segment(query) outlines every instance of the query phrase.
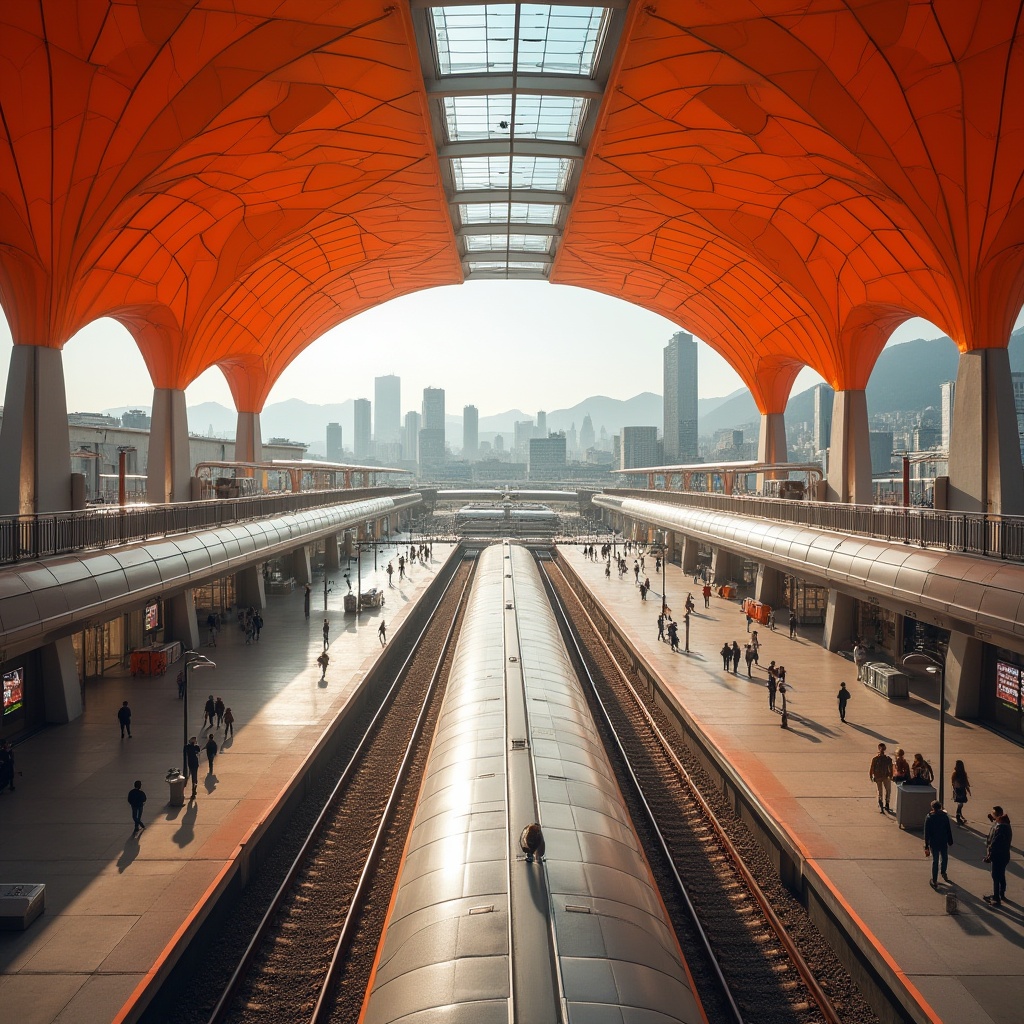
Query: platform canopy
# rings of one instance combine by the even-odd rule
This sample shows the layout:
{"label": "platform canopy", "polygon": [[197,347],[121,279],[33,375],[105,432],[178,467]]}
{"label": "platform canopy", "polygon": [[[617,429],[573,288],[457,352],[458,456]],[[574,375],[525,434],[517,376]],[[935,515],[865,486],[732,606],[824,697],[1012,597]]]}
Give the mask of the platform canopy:
{"label": "platform canopy", "polygon": [[258,412],[281,371],[311,340],[364,309],[418,289],[478,278],[533,277],[605,291],[660,313],[705,339],[737,369],[764,413],[781,411],[799,368],[810,365],[837,389],[863,389],[880,349],[899,322],[919,314],[946,330],[962,350],[1004,346],[1024,298],[1024,41],[1021,0],[675,0],[663,3],[432,5],[416,0],[14,0],[0,5],[0,295],[16,344],[58,347],[97,316],[113,316],[134,333],[157,388],[183,388],[213,364],[223,368],[240,411]]}

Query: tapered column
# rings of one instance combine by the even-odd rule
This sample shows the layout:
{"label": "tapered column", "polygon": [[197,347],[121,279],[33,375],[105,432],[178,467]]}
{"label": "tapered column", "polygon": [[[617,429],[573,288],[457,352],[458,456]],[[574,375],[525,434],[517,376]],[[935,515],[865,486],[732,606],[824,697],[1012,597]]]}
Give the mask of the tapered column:
{"label": "tapered column", "polygon": [[854,598],[836,590],[829,590],[823,641],[824,648],[833,652],[844,649],[852,648],[854,608]]}
{"label": "tapered column", "polygon": [[193,591],[190,589],[181,593],[173,595],[166,602],[169,632],[171,639],[181,641],[184,650],[197,650],[200,644],[200,638]]}
{"label": "tapered column", "polygon": [[699,546],[698,542],[695,538],[684,535],[682,539],[682,546],[681,567],[683,572],[688,575],[692,575],[697,570]]}
{"label": "tapered column", "polygon": [[69,722],[82,714],[82,694],[72,639],[65,637],[41,648],[41,665],[43,678],[44,701],[46,721],[53,724],[61,724]]}
{"label": "tapered column", "polygon": [[27,345],[15,345],[12,349],[0,437],[0,515],[13,515],[66,510],[71,507],[71,480],[70,445],[61,350]]}
{"label": "tapered column", "polygon": [[978,350],[962,353],[959,361],[950,444],[948,508],[955,511],[1015,515],[1024,514],[1024,484],[1008,351],[1002,348]]}
{"label": "tapered column", "polygon": [[260,418],[259,412],[238,412],[237,417],[235,444],[235,460],[243,462],[262,462],[262,444]]}
{"label": "tapered column", "polygon": [[779,570],[761,563],[758,567],[755,589],[755,600],[766,604],[773,608],[779,607],[782,601],[783,593],[783,582],[784,574]]}
{"label": "tapered column", "polygon": [[185,394],[183,390],[156,388],[154,395],[147,467],[147,499],[154,503],[182,502],[190,499],[191,466]]}
{"label": "tapered column", "polygon": [[340,563],[338,541],[338,535],[331,535],[325,538],[325,568],[327,572],[337,572],[340,568]]}
{"label": "tapered column", "polygon": [[980,694],[983,671],[983,641],[953,630],[950,635],[945,662],[945,678],[947,710],[956,717],[977,718],[980,712]]}
{"label": "tapered column", "polygon": [[835,391],[833,405],[828,466],[828,500],[847,503],[870,504],[873,500],[866,394],[863,390]]}
{"label": "tapered column", "polygon": [[291,566],[293,578],[298,586],[303,586],[312,582],[310,551],[308,546],[302,546],[291,553]]}
{"label": "tapered column", "polygon": [[[788,461],[788,449],[784,413],[766,413],[761,416],[757,458],[759,462],[767,464],[783,463]],[[774,475],[759,474],[756,485],[759,491],[764,492],[764,479],[771,479]]]}
{"label": "tapered column", "polygon": [[720,586],[730,581],[740,582],[742,577],[742,561],[741,557],[720,547],[713,549],[711,570],[715,585]]}
{"label": "tapered column", "polygon": [[236,600],[238,606],[243,608],[252,607],[259,610],[266,609],[265,583],[262,565],[254,565],[239,571],[235,576]]}

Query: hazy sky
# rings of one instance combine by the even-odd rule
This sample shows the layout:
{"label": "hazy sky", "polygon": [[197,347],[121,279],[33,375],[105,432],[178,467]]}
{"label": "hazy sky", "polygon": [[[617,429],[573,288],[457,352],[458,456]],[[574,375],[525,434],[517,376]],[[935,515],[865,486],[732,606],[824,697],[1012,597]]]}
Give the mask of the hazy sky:
{"label": "hazy sky", "polygon": [[[475,282],[435,289],[396,299],[350,320],[319,338],[288,367],[270,394],[269,403],[297,397],[317,404],[361,397],[373,399],[373,377],[393,372],[402,378],[402,410],[418,409],[424,386],[445,387],[447,412],[460,413],[464,404],[475,404],[484,416],[518,407],[526,412],[569,407],[594,394],[624,399],[645,391],[662,392],[662,349],[678,327],[672,322],[629,303],[586,290],[537,282]],[[99,320],[81,331],[63,348],[68,411],[92,411],[119,406],[152,404],[152,386],[143,360],[129,334],[113,320]],[[699,359],[699,396],[725,395],[743,386],[738,376],[712,348],[701,344]],[[189,405],[211,400],[233,407],[226,381],[215,367],[187,387]],[[926,321],[915,319],[899,328],[890,344],[944,333]],[[6,390],[11,341],[8,325],[0,312],[0,382]],[[805,368],[793,390],[800,391],[821,379]]]}

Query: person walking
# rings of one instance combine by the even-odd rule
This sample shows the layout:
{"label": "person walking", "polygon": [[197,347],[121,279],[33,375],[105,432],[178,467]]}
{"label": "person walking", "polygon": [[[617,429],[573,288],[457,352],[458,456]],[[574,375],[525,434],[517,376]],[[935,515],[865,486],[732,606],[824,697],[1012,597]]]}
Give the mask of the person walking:
{"label": "person walking", "polygon": [[769,610],[769,611],[767,624],[770,630],[774,632],[776,628],[775,623],[775,613],[774,609]]}
{"label": "person walking", "polygon": [[767,685],[768,691],[769,709],[774,711],[778,686],[777,679],[774,670],[769,669],[768,680]]}
{"label": "person walking", "polygon": [[986,842],[986,851],[985,862],[990,864],[993,887],[993,894],[984,896],[985,902],[995,906],[1000,906],[1006,896],[1006,868],[1009,862],[1012,843],[1012,829],[1009,817],[1000,805],[995,805],[987,817],[992,824]]}
{"label": "person walking", "polygon": [[797,630],[799,623],[797,617],[791,609],[790,613],[789,626],[789,633],[790,639],[797,638]]}
{"label": "person walking", "polygon": [[708,609],[710,604],[711,588],[706,582],[702,589],[702,593],[705,608]]}
{"label": "person walking", "polygon": [[746,644],[744,650],[744,658],[746,666],[748,678],[752,678],[752,668],[754,661],[754,652],[752,647],[750,644]]}
{"label": "person walking", "polygon": [[184,751],[186,759],[187,773],[191,776],[192,786],[191,799],[195,799],[197,792],[197,779],[199,767],[199,758],[201,749],[198,744],[196,736],[192,736],[184,747]]}
{"label": "person walking", "polygon": [[307,620],[310,616],[311,592],[311,585],[307,582],[304,586],[304,615]]}
{"label": "person walking", "polygon": [[962,812],[963,806],[969,799],[971,788],[964,764],[962,760],[956,760],[951,777],[951,787],[953,799],[957,806],[956,813],[956,822],[961,826],[966,820]]}
{"label": "person walking", "polygon": [[142,821],[142,817],[143,807],[147,799],[146,793],[142,790],[142,784],[141,780],[135,780],[133,789],[129,791],[127,798],[132,810],[132,816],[134,828],[133,836],[146,827]]}
{"label": "person walking", "polygon": [[665,618],[663,613],[660,613],[657,618],[658,634],[657,638],[659,642],[664,641],[665,631]]}
{"label": "person walking", "polygon": [[329,621],[326,617],[323,621],[322,633],[323,641],[323,649],[326,650],[329,645],[329,636],[330,626]]}
{"label": "person walking", "polygon": [[394,586],[392,580],[394,569],[391,561],[389,561],[386,568],[386,572],[388,579],[388,585],[391,589]]}
{"label": "person walking", "polygon": [[216,705],[212,693],[208,698],[204,706],[204,718],[201,728],[205,728],[208,724],[213,729],[216,713]]}
{"label": "person walking", "polygon": [[208,775],[211,776],[214,774],[214,761],[219,749],[213,734],[211,731],[204,748],[208,761]]}
{"label": "person walking", "polygon": [[229,736],[233,736],[233,726],[235,720],[231,708],[227,707],[224,713],[224,737],[226,740]]}
{"label": "person walking", "polygon": [[720,652],[723,659],[723,669],[728,672],[729,671],[732,654],[732,649],[729,643],[725,642]]}
{"label": "person walking", "polygon": [[117,713],[117,717],[120,725],[121,739],[125,738],[126,732],[128,738],[132,738],[131,731],[131,722],[132,712],[126,699]]}
{"label": "person walking", "polygon": [[669,623],[668,630],[668,634],[671,651],[678,654],[679,643],[678,628],[677,622],[673,621]]}
{"label": "person walking", "polygon": [[784,681],[780,679],[778,686],[778,693],[781,698],[782,707],[781,708],[781,713],[783,717],[783,727],[786,727],[787,715],[787,697],[788,689]]}
{"label": "person walking", "polygon": [[879,812],[883,814],[890,809],[891,782],[893,774],[893,759],[886,754],[886,743],[879,743],[875,757],[871,760],[869,768],[869,777],[876,786],[878,797]]}
{"label": "person walking", "polygon": [[253,620],[254,634],[254,638],[257,643],[260,641],[260,636],[264,623],[264,621],[261,613],[257,610],[254,615]]}
{"label": "person walking", "polygon": [[738,665],[742,656],[740,648],[737,642],[733,641],[731,650],[732,658],[732,670],[733,674],[737,674],[738,669]]}
{"label": "person walking", "polygon": [[222,698],[218,696],[215,702],[215,711],[217,719],[217,728],[220,729],[222,725],[225,712],[225,704]]}
{"label": "person walking", "polygon": [[846,686],[846,682],[841,682],[837,697],[840,718],[841,722],[846,722],[846,707],[851,695]]}
{"label": "person walking", "polygon": [[926,856],[932,854],[932,871],[930,886],[937,890],[937,878],[940,873],[943,880],[949,882],[947,874],[948,856],[948,847],[953,844],[952,829],[947,815],[939,801],[935,800],[931,802],[931,810],[925,819],[924,830],[924,850]]}
{"label": "person walking", "polygon": [[185,691],[185,680],[184,671],[179,671],[177,678],[178,699],[183,699]]}
{"label": "person walking", "polygon": [[748,634],[751,632],[751,627],[753,619],[748,612],[746,615],[746,627]]}
{"label": "person walking", "polygon": [[855,644],[853,650],[853,655],[854,661],[857,671],[857,680],[862,682],[864,664],[867,662],[867,650],[859,639]]}
{"label": "person walking", "polygon": [[382,620],[378,628],[378,636],[382,647],[386,646],[387,639],[386,634],[386,624],[384,620]]}
{"label": "person walking", "polygon": [[758,631],[753,629],[751,642],[751,646],[753,653],[753,659],[754,663],[759,665],[759,649],[761,645],[758,636]]}
{"label": "person walking", "polygon": [[326,673],[330,658],[326,650],[325,650],[317,657],[316,662],[321,668],[322,673],[321,680],[326,679]]}

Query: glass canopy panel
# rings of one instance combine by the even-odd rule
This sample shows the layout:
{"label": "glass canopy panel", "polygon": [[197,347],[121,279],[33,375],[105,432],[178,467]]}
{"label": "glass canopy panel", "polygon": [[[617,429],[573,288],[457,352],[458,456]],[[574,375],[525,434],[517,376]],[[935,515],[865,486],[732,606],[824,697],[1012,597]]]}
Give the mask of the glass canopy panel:
{"label": "glass canopy panel", "polygon": [[511,161],[511,180],[509,158],[502,157],[473,157],[453,158],[451,162],[456,191],[487,189],[521,189],[528,190],[561,191],[565,189],[573,162],[564,158],[536,157],[514,157]]}
{"label": "glass canopy panel", "polygon": [[550,250],[551,238],[547,236],[512,234],[482,234],[466,236],[467,252],[496,251],[527,252],[546,253]]}
{"label": "glass canopy panel", "polygon": [[469,261],[468,266],[469,272],[487,272],[499,274],[508,271],[520,270],[538,272],[545,272],[546,264],[538,262],[519,261],[499,262],[491,262]]}
{"label": "glass canopy panel", "polygon": [[514,137],[573,142],[578,140],[580,128],[586,113],[587,101],[582,98],[556,95],[519,95],[516,101],[515,122],[512,126],[512,95],[490,95],[445,97],[444,102],[444,114],[447,137],[449,142],[488,140],[508,138],[514,126]]}
{"label": "glass canopy panel", "polygon": [[[607,29],[608,9],[590,6],[568,7],[539,4],[521,4],[520,9],[518,72],[592,76]],[[439,75],[476,74],[488,72],[509,73],[514,69],[516,4],[488,4],[431,8],[431,16]]]}
{"label": "glass canopy panel", "polygon": [[554,225],[557,221],[561,206],[557,205],[540,204],[512,203],[510,212],[508,203],[459,204],[459,212],[461,223],[465,225],[499,223],[504,224],[509,222],[544,225]]}

